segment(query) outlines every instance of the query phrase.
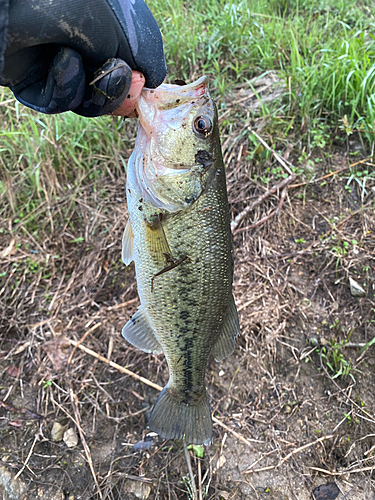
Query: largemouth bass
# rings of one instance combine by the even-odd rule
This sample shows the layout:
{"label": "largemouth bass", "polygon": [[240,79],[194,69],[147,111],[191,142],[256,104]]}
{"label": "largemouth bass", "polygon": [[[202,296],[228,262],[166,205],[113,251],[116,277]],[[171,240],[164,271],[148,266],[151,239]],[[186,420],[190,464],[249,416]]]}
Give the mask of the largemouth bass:
{"label": "largemouth bass", "polygon": [[141,306],[124,327],[122,333],[126,340],[143,351],[156,353],[164,351],[169,367],[170,377],[168,383],[159,396],[150,415],[149,427],[165,439],[184,439],[191,444],[209,444],[212,436],[212,422],[208,396],[204,385],[205,371],[210,351],[218,361],[230,355],[235,348],[235,338],[239,331],[238,316],[232,293],[233,265],[233,254],[225,176],[218,130],[217,110],[209,93],[206,76],[193,83],[183,86],[164,84],[154,90],[144,89],[138,102],[139,128],[135,146],[127,167],[127,199],[130,218],[123,236],[123,260],[127,265],[134,259]]}

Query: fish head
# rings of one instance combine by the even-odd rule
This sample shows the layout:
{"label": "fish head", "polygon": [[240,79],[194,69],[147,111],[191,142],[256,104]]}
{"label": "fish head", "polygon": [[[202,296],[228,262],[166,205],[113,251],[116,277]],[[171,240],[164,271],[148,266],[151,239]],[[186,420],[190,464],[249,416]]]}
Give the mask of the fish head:
{"label": "fish head", "polygon": [[213,161],[209,161],[213,156],[217,134],[217,112],[213,101],[209,93],[207,77],[203,76],[195,82],[187,85],[179,85],[163,84],[155,89],[144,89],[139,99],[137,107],[139,127],[135,149],[128,167],[128,173],[137,184],[143,198],[158,209],[174,212],[182,209],[194,202],[204,189],[204,174]]}
{"label": "fish head", "polygon": [[155,89],[144,89],[140,98],[138,108],[140,123],[148,136],[149,140],[153,142],[153,151],[166,166],[177,169],[191,168],[195,163],[195,157],[197,151],[210,149],[215,116],[214,104],[208,90],[208,84],[207,77],[203,76],[197,81],[187,85],[173,85],[165,84]]}

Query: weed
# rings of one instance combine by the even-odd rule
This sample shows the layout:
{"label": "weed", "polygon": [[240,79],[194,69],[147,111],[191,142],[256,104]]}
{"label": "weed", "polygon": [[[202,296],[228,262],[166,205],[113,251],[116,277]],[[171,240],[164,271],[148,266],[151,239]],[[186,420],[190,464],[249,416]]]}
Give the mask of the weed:
{"label": "weed", "polygon": [[[322,360],[325,364],[331,374],[333,380],[340,377],[345,378],[349,376],[355,383],[355,379],[352,373],[352,366],[350,362],[345,359],[342,349],[348,341],[348,338],[343,341],[339,343],[333,341],[330,347],[326,347],[324,346],[316,351],[320,355]],[[337,328],[337,320],[333,326],[332,324],[332,328]]]}
{"label": "weed", "polygon": [[52,381],[48,380],[50,381],[43,381],[43,390],[45,390],[49,387],[52,386]]}
{"label": "weed", "polygon": [[370,182],[375,182],[375,172],[371,172],[367,169],[362,171],[358,170],[352,170],[350,177],[343,177],[348,180],[345,187],[348,191],[352,192],[352,184],[355,183],[357,184],[360,190],[361,202],[362,204],[364,202],[364,198],[368,195],[368,191],[366,188]]}

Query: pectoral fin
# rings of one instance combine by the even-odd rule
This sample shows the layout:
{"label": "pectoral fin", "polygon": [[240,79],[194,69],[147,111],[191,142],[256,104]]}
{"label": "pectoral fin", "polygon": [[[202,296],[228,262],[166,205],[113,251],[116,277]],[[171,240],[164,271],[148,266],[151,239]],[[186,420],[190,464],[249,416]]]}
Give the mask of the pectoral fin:
{"label": "pectoral fin", "polygon": [[157,219],[155,219],[152,224],[145,223],[146,236],[147,242],[148,240],[149,249],[148,249],[153,259],[159,260],[164,263],[165,261],[165,254],[171,254],[171,251],[167,241],[161,221]]}
{"label": "pectoral fin", "polygon": [[122,333],[123,337],[130,343],[144,352],[157,354],[162,351],[162,349],[155,335],[154,331],[151,327],[144,312],[142,305],[141,305],[136,312],[130,319],[123,328]]}
{"label": "pectoral fin", "polygon": [[125,265],[129,265],[134,259],[134,236],[130,220],[128,220],[124,232],[122,242],[122,259]]}
{"label": "pectoral fin", "polygon": [[240,328],[237,310],[236,307],[233,296],[231,300],[226,313],[226,317],[224,318],[218,338],[212,349],[212,353],[216,361],[220,361],[225,358],[229,356],[235,349],[235,338],[240,332]]}

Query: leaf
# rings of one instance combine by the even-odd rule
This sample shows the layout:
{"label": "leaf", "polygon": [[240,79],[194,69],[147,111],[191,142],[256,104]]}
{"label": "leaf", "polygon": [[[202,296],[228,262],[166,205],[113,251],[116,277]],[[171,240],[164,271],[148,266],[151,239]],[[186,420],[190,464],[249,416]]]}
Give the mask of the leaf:
{"label": "leaf", "polygon": [[65,367],[69,357],[70,351],[70,344],[68,340],[63,337],[55,338],[45,343],[43,347],[46,352],[48,357],[52,363],[54,370],[59,371]]}
{"label": "leaf", "polygon": [[362,348],[360,352],[360,354],[361,354],[371,346],[375,343],[375,337],[371,340],[363,347]]}
{"label": "leaf", "polygon": [[24,422],[25,421],[23,421],[19,419],[20,420],[10,421],[9,420],[8,425],[19,428],[23,426]]}
{"label": "leaf", "polygon": [[12,377],[14,377],[16,378],[20,376],[21,372],[21,371],[17,366],[13,365],[10,365],[7,370],[7,374]]}
{"label": "leaf", "polygon": [[203,458],[204,456],[204,449],[203,445],[193,445],[193,450],[195,454],[198,458]]}
{"label": "leaf", "polygon": [[16,240],[12,239],[8,247],[1,251],[0,254],[0,258],[4,258],[7,257],[12,254],[13,249],[15,244],[15,241]]}

